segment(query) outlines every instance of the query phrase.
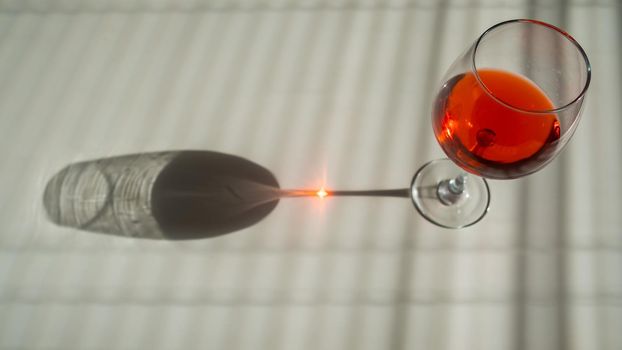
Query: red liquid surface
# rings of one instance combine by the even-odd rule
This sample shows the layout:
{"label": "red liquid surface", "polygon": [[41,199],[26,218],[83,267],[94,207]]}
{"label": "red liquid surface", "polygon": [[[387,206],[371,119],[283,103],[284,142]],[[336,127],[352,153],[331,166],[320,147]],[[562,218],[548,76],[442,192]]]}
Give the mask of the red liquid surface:
{"label": "red liquid surface", "polygon": [[469,171],[482,176],[493,178],[512,178],[528,174],[536,170],[553,156],[560,134],[560,127],[556,114],[529,113],[518,110],[537,111],[553,110],[554,106],[547,96],[532,82],[521,76],[501,70],[484,69],[477,72],[482,81],[500,102],[485,91],[473,73],[467,73],[450,79],[443,87],[437,98],[433,121],[436,137],[444,151],[459,165]]}

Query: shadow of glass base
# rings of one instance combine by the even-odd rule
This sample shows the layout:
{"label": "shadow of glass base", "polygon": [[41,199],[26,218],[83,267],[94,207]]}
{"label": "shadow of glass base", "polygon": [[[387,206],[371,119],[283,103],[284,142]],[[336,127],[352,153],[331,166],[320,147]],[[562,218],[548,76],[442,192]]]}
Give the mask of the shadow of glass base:
{"label": "shadow of glass base", "polygon": [[210,238],[237,231],[253,225],[268,215],[278,205],[280,190],[279,185],[273,174],[265,168],[240,157],[209,151],[181,151],[175,152],[147,153],[108,158],[71,164],[60,171],[47,183],[43,198],[44,206],[51,221],[59,225],[99,233],[138,238],[176,240]]}

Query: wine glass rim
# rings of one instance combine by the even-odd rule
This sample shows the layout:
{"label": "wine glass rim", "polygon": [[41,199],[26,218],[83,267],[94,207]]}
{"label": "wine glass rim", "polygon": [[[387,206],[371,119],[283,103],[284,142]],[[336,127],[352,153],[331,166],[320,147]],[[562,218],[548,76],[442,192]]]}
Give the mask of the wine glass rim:
{"label": "wine glass rim", "polygon": [[[587,55],[584,50],[576,40],[569,34],[565,31],[555,26],[545,22],[531,19],[514,19],[498,23],[484,31],[476,41],[472,54],[472,69],[477,81],[483,88],[486,93],[495,100],[505,106],[523,113],[538,114],[548,114],[562,111],[574,105],[584,97],[587,91],[591,81],[591,65]],[[497,28],[512,23],[527,23],[542,26],[554,31],[563,36],[574,45],[574,46],[580,53],[583,58],[586,67],[587,75],[585,83],[581,91],[576,97],[566,104],[557,108],[546,110],[531,110],[518,107],[504,101],[495,95],[486,85],[482,80],[479,74],[477,66],[475,61],[477,52],[482,39]]]}

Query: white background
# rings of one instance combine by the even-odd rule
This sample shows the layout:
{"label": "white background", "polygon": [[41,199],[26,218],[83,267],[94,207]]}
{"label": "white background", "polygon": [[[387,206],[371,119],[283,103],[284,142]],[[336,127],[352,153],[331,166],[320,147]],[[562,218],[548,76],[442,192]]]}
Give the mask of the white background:
{"label": "white background", "polygon": [[[618,349],[622,348],[622,121],[621,114],[622,10],[619,2],[581,0],[564,2],[492,0],[414,1],[243,0],[235,1],[114,0],[4,1],[0,10],[0,349],[532,349]],[[407,187],[418,166],[443,155],[434,139],[429,120],[430,103],[443,71],[484,30],[500,20],[534,17],[564,27],[585,47],[593,67],[593,81],[581,123],[567,150],[544,170],[522,180],[491,181],[492,207],[486,219],[472,228],[456,231],[440,229],[424,221],[406,199],[284,199],[270,216],[251,228],[216,239],[184,242],[134,240],[58,227],[47,220],[41,201],[45,184],[58,170],[73,162],[132,153],[184,149],[212,150],[245,157],[271,170],[284,188],[317,186],[325,175],[329,187],[344,189]]]}

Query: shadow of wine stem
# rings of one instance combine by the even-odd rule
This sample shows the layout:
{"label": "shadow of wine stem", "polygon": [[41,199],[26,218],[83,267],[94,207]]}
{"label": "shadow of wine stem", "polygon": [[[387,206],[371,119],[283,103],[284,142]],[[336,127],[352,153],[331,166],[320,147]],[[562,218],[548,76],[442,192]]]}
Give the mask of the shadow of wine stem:
{"label": "shadow of wine stem", "polygon": [[408,188],[403,188],[401,189],[368,190],[326,190],[322,193],[323,190],[297,189],[280,190],[280,198],[291,197],[323,197],[346,196],[373,197],[386,197],[411,198],[411,190]]}

